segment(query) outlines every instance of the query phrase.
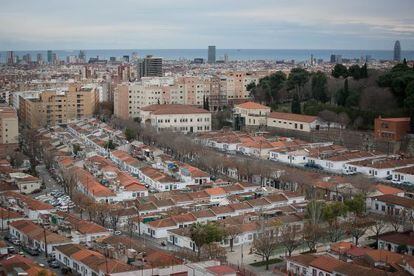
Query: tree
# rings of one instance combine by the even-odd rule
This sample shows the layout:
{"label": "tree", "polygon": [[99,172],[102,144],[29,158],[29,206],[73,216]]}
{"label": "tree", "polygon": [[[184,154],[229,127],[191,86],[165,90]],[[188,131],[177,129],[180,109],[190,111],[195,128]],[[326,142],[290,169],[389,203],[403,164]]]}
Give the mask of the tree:
{"label": "tree", "polygon": [[78,178],[75,171],[71,169],[67,169],[67,170],[62,171],[62,183],[65,193],[67,194],[72,198],[74,191],[78,183]]}
{"label": "tree", "polygon": [[290,257],[293,251],[301,245],[301,239],[302,233],[300,233],[294,225],[291,227],[287,225],[286,225],[282,227],[280,240],[280,244],[287,250],[288,254],[289,258]]}
{"label": "tree", "polygon": [[234,240],[240,233],[241,235],[241,231],[239,227],[240,226],[235,225],[225,226],[225,234],[229,240],[230,244],[230,251],[233,252]]}
{"label": "tree", "polygon": [[335,78],[337,78],[341,77],[346,78],[348,75],[348,69],[342,64],[336,64],[332,72],[332,76]]}
{"label": "tree", "polygon": [[112,150],[116,148],[116,146],[112,139],[111,139],[107,141],[104,146],[105,148],[110,149]]}
{"label": "tree", "polygon": [[119,206],[111,206],[109,210],[109,218],[110,224],[113,230],[116,231],[117,229],[118,223],[120,218],[123,211],[123,210],[124,209]]}
{"label": "tree", "polygon": [[345,200],[345,204],[350,212],[354,213],[357,217],[358,216],[362,215],[365,210],[365,199],[363,194],[358,194],[351,199]]}
{"label": "tree", "polygon": [[344,86],[343,89],[340,89],[337,94],[336,97],[337,104],[341,106],[345,106],[345,105],[350,94],[349,89],[349,85],[348,78],[346,78],[344,82]]}
{"label": "tree", "polygon": [[300,101],[303,95],[301,95],[302,90],[305,85],[309,80],[309,72],[306,70],[302,68],[292,68],[289,75],[287,85],[288,83],[288,90],[296,89],[295,90],[297,95]]}
{"label": "tree", "polygon": [[311,224],[315,225],[319,224],[322,220],[323,217],[324,203],[320,201],[314,200],[313,200],[309,202],[306,208],[305,215],[305,217],[309,220]]}
{"label": "tree", "polygon": [[137,133],[137,132],[132,129],[127,127],[124,132],[125,136],[128,141],[132,141],[132,140],[136,139]]}
{"label": "tree", "polygon": [[356,64],[353,65],[348,68],[348,75],[352,77],[356,80],[360,80],[358,79],[362,78],[362,71],[360,66]]}
{"label": "tree", "polygon": [[308,247],[310,252],[312,253],[316,252],[316,247],[318,242],[322,239],[323,233],[323,231],[319,224],[312,224],[311,222],[307,222],[304,227],[303,234],[303,239],[306,244]]}
{"label": "tree", "polygon": [[77,156],[78,152],[81,150],[81,146],[78,144],[73,144],[72,147],[72,151],[75,156]]}
{"label": "tree", "polygon": [[313,75],[312,78],[311,84],[312,88],[312,95],[313,99],[314,99],[323,103],[324,103],[328,101],[327,88],[327,78],[326,76],[323,72],[319,71]]}
{"label": "tree", "polygon": [[338,122],[341,126],[341,128],[346,128],[346,126],[350,123],[350,119],[347,113],[343,112],[338,115]]}
{"label": "tree", "polygon": [[359,242],[359,239],[364,235],[371,225],[371,223],[368,219],[361,217],[355,217],[349,221],[348,224],[348,233],[353,237],[355,241],[355,245],[358,246]]}
{"label": "tree", "polygon": [[202,248],[206,245],[210,244],[214,242],[219,242],[223,239],[224,235],[224,230],[215,223],[211,222],[209,222],[205,224],[197,223],[193,224],[190,229],[190,236],[194,243],[197,247],[197,252],[198,260],[200,257]]}
{"label": "tree", "polygon": [[326,121],[326,122],[328,126],[328,132],[329,132],[331,124],[337,121],[337,114],[335,112],[328,110],[322,110],[318,115],[322,120]]}
{"label": "tree", "polygon": [[375,234],[376,238],[376,244],[378,247],[379,236],[383,233],[387,226],[387,221],[383,216],[379,215],[370,215],[370,217],[372,225],[372,229]]}
{"label": "tree", "polygon": [[22,166],[25,159],[25,155],[22,152],[18,151],[13,151],[9,154],[10,160],[10,162],[13,167],[18,168]]}
{"label": "tree", "polygon": [[407,108],[413,110],[414,104],[414,81],[411,81],[407,86],[405,90],[406,97],[405,98],[404,103],[406,107]]}
{"label": "tree", "polygon": [[291,103],[291,112],[295,114],[301,114],[301,105],[299,99],[299,97],[295,94],[293,97],[293,99]]}
{"label": "tree", "polygon": [[252,247],[251,248],[254,253],[263,257],[263,258],[266,262],[266,270],[270,269],[269,268],[269,261],[270,257],[273,253],[279,244],[279,242],[277,236],[278,235],[274,235],[273,231],[263,231],[263,232],[258,234],[258,235],[253,241]]}

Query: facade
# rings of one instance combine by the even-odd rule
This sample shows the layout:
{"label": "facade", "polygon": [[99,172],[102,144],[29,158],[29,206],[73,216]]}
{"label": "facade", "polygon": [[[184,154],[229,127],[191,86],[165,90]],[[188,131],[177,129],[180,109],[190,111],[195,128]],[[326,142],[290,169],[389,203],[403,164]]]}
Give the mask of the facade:
{"label": "facade", "polygon": [[211,131],[211,114],[209,111],[189,105],[168,104],[164,105],[156,104],[157,105],[152,105],[142,108],[139,113],[139,117],[142,123],[150,125],[154,127],[158,130],[166,129],[188,133],[203,132]]}
{"label": "facade", "polygon": [[407,198],[394,195],[390,194],[384,194],[386,195],[376,196],[371,198],[370,202],[370,206],[367,206],[371,212],[380,214],[384,215],[395,216],[405,216],[409,220],[414,218],[414,199]]}
{"label": "facade", "polygon": [[0,105],[0,144],[17,144],[18,142],[19,131],[18,126],[18,119],[16,110],[13,108],[8,106],[4,106]]}
{"label": "facade", "polygon": [[30,128],[36,128],[46,126],[52,126],[58,124],[67,123],[71,120],[92,116],[96,110],[99,102],[99,93],[96,88],[88,87],[84,87],[80,84],[74,84],[69,86],[68,90],[62,91],[45,91],[40,94],[38,98],[26,98],[20,97],[19,102],[19,110],[23,124],[24,124]]}
{"label": "facade", "polygon": [[378,139],[382,139],[392,141],[400,141],[410,130],[410,117],[402,118],[382,118],[380,117],[375,119],[374,130],[375,137]]}
{"label": "facade", "polygon": [[253,102],[248,102],[238,105],[236,105],[233,111],[234,116],[243,118],[244,124],[246,126],[265,126],[266,124],[266,119],[271,110],[269,107]]}
{"label": "facade", "polygon": [[290,130],[309,132],[312,130],[318,130],[323,127],[326,127],[326,124],[322,122],[318,117],[314,116],[303,115],[290,113],[276,112],[271,112],[267,118],[267,126],[272,127]]}
{"label": "facade", "polygon": [[17,172],[15,173],[10,173],[10,177],[18,187],[20,192],[24,194],[30,194],[36,191],[40,190],[42,184],[40,179],[31,175],[25,173]]}
{"label": "facade", "polygon": [[151,55],[146,56],[146,57],[139,61],[138,66],[138,74],[139,78],[146,77],[161,77],[163,76],[162,63],[162,58],[158,57],[154,57]]}

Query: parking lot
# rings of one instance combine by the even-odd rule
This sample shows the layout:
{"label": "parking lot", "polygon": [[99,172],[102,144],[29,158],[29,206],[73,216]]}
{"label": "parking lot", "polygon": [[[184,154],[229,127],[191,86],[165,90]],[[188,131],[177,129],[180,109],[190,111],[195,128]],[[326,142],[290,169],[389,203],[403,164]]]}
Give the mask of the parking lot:
{"label": "parking lot", "polygon": [[36,199],[49,204],[57,208],[57,210],[62,211],[64,212],[74,208],[76,206],[75,205],[68,195],[64,194],[62,191],[56,190],[51,190],[49,194],[45,194],[41,195],[35,197]]}

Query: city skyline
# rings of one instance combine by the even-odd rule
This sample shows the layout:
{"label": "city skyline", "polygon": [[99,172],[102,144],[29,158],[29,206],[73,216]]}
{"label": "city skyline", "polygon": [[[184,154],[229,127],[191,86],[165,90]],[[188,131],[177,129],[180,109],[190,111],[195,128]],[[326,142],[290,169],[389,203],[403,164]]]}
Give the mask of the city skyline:
{"label": "city skyline", "polygon": [[324,0],[310,1],[276,1],[260,0],[253,3],[249,1],[227,1],[223,3],[217,0],[202,3],[188,0],[174,1],[174,5],[165,0],[158,0],[150,2],[123,0],[114,3],[109,1],[72,1],[70,4],[47,0],[35,1],[21,1],[17,3],[3,1],[0,20],[0,50],[27,50],[50,49],[56,50],[79,49],[204,49],[208,45],[215,45],[223,49],[366,49],[385,50],[392,49],[395,40],[401,41],[403,50],[414,50],[414,21],[411,17],[414,3],[408,0],[388,1],[349,1],[345,3],[334,3]]}

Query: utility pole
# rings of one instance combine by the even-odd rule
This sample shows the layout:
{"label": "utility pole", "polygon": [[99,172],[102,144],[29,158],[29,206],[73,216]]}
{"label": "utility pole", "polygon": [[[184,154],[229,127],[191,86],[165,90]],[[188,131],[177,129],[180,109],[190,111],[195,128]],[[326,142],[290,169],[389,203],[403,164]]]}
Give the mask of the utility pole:
{"label": "utility pole", "polygon": [[48,258],[48,254],[47,241],[46,229],[44,223],[42,223],[44,237],[45,251],[45,255],[46,259]]}

